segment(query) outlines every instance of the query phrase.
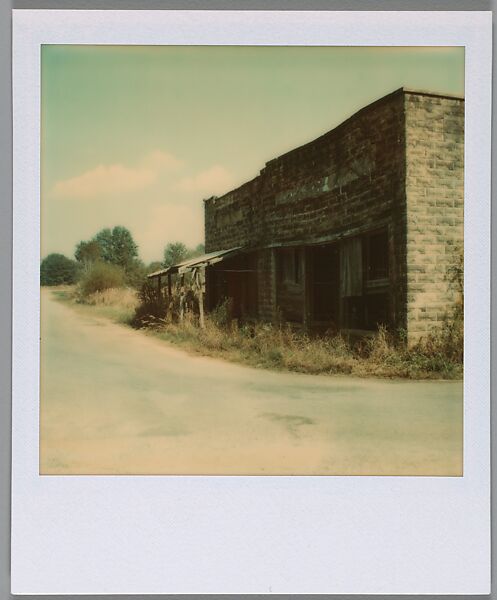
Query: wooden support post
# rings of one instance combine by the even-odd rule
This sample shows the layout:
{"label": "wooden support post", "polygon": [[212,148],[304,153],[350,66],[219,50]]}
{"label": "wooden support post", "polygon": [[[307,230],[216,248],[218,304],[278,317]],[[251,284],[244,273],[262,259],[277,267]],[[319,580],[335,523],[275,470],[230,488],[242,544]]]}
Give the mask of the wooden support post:
{"label": "wooden support post", "polygon": [[198,284],[198,291],[199,313],[199,323],[201,328],[203,329],[205,328],[204,309],[204,297],[205,275],[205,267],[201,267],[196,270],[196,276]]}
{"label": "wooden support post", "polygon": [[157,288],[159,302],[161,299],[161,277],[160,274],[157,278]]}
{"label": "wooden support post", "polygon": [[169,302],[171,302],[172,296],[172,278],[171,273],[168,273],[167,278],[167,282],[168,292]]}
{"label": "wooden support post", "polygon": [[180,284],[180,309],[179,314],[180,320],[182,323],[184,319],[185,307],[185,297],[184,278],[185,280],[184,274],[181,275]]}

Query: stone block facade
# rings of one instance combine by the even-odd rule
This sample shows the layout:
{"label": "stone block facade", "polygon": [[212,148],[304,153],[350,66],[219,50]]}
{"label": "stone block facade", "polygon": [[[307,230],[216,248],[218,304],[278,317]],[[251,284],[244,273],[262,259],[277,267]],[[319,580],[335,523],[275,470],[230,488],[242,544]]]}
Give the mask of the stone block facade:
{"label": "stone block facade", "polygon": [[278,315],[309,328],[313,324],[343,329],[373,329],[375,320],[394,328],[405,328],[411,340],[427,331],[431,323],[440,321],[456,299],[448,284],[446,275],[457,248],[462,248],[464,103],[463,99],[400,89],[365,107],[331,131],[313,141],[268,162],[256,178],[220,197],[205,200],[205,231],[206,253],[240,246],[254,257],[258,319],[274,320]]}
{"label": "stone block facade", "polygon": [[412,338],[423,335],[442,320],[458,299],[458,292],[450,283],[449,270],[457,261],[457,254],[463,252],[464,146],[464,103],[459,99],[407,94],[405,98],[406,108],[406,205],[407,223],[406,254],[407,286],[407,326]]}

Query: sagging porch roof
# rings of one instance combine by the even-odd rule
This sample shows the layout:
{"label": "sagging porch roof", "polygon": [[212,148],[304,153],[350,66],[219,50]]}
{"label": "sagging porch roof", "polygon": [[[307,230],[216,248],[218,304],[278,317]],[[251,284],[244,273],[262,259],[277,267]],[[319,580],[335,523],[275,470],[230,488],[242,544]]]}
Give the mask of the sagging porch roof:
{"label": "sagging porch roof", "polygon": [[238,254],[242,251],[242,247],[236,247],[230,249],[209,253],[193,258],[181,262],[164,269],[153,272],[146,277],[150,278],[161,277],[169,274],[184,273],[196,267],[201,267],[210,266]]}

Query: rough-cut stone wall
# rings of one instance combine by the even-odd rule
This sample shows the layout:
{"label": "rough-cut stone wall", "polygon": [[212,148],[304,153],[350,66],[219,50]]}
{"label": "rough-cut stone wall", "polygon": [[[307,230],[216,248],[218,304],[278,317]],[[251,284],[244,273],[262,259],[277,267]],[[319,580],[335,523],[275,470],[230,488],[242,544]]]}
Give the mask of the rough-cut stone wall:
{"label": "rough-cut stone wall", "polygon": [[271,321],[276,318],[276,307],[275,270],[275,258],[273,249],[262,249],[257,252],[257,276],[258,298],[258,315],[261,320],[267,321]]}
{"label": "rough-cut stone wall", "polygon": [[407,204],[407,283],[408,287],[407,326],[410,340],[414,340],[440,324],[446,314],[452,310],[457,299],[457,295],[447,279],[448,271],[463,248],[464,101],[457,99],[407,93],[405,97],[406,115],[406,182]]}
{"label": "rough-cut stone wall", "polygon": [[205,228],[206,248],[208,252],[240,245],[259,246],[297,241],[315,242],[333,235],[341,235],[355,228],[367,229],[374,225],[378,219],[391,217],[392,210],[404,207],[404,105],[402,92],[395,92],[366,107],[333,130],[313,141],[268,162],[258,177],[221,197],[205,200]]}
{"label": "rough-cut stone wall", "polygon": [[[405,314],[398,306],[405,307],[405,268],[398,258],[401,254],[405,226],[404,151],[404,93],[397,91],[364,108],[333,130],[313,141],[267,163],[258,177],[221,197],[205,200],[205,235],[207,252],[238,246],[261,247],[298,242],[303,245],[336,239],[370,230],[381,225],[389,227],[394,252],[390,267],[393,295],[391,306],[392,314]],[[265,286],[274,279],[274,262],[263,255],[260,259],[262,270],[259,280],[259,310],[262,318],[274,315],[276,293],[271,296]]]}
{"label": "rough-cut stone wall", "polygon": [[263,215],[258,204],[259,196],[259,189],[261,185],[261,177],[259,176],[219,198],[214,197],[204,201],[204,209],[205,219],[204,223],[206,252],[210,252],[240,246],[258,246],[259,230]]}
{"label": "rough-cut stone wall", "polygon": [[[464,104],[461,99],[398,90],[361,110],[336,128],[317,139],[268,162],[258,177],[221,197],[205,200],[205,236],[207,252],[239,246],[252,247],[258,251],[258,308],[260,319],[275,319],[278,304],[290,297],[282,289],[278,300],[273,246],[294,244],[301,246],[331,241],[385,227],[389,234],[390,321],[394,326],[407,328],[411,340],[430,329],[432,324],[441,320],[454,301],[446,280],[447,269],[454,258],[454,248],[462,244],[463,212],[463,146]],[[287,305],[294,304],[294,294]]]}

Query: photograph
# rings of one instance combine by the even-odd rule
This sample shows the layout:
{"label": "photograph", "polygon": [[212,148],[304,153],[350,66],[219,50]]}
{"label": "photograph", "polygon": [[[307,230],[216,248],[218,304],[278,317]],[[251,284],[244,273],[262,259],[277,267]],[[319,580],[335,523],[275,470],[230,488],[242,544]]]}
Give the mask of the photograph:
{"label": "photograph", "polygon": [[40,215],[40,356],[39,475],[58,475],[463,476],[465,46],[313,46],[48,44],[41,44]]}

